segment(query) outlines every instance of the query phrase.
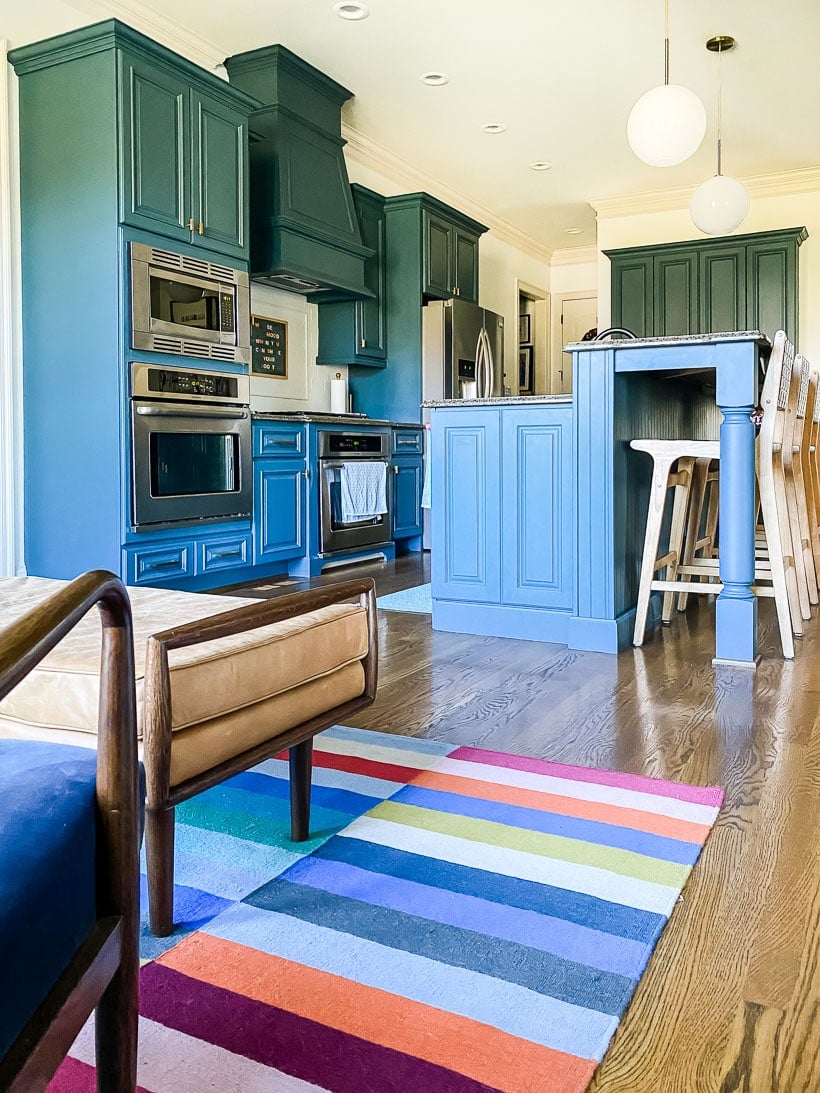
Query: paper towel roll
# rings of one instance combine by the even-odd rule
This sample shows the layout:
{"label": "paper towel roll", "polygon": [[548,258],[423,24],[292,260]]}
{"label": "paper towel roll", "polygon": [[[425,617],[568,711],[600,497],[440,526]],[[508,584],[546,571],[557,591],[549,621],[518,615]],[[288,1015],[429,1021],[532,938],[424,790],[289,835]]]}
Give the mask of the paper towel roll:
{"label": "paper towel roll", "polygon": [[346,381],[341,375],[341,373],[337,373],[336,378],[331,379],[330,384],[330,409],[332,413],[337,413],[341,414],[346,413],[348,409],[347,402],[347,386]]}

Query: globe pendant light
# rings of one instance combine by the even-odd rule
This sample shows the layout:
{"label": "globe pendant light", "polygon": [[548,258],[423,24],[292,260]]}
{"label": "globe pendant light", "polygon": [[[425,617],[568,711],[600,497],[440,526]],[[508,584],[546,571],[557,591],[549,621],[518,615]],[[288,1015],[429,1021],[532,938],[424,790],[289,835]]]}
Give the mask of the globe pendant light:
{"label": "globe pendant light", "polygon": [[665,167],[678,165],[689,158],[699,147],[705,135],[707,123],[706,111],[700,99],[689,89],[681,85],[669,84],[669,0],[665,0],[665,41],[664,84],[645,93],[633,105],[627,123],[627,137],[629,145],[637,157],[649,165]]}
{"label": "globe pendant light", "polygon": [[723,35],[708,39],[707,50],[718,53],[717,145],[717,173],[698,187],[693,194],[690,203],[690,213],[693,224],[706,234],[713,235],[725,234],[734,230],[744,221],[750,209],[750,195],[740,180],[722,175],[722,88],[721,61],[722,53],[734,49],[735,41],[732,37]]}

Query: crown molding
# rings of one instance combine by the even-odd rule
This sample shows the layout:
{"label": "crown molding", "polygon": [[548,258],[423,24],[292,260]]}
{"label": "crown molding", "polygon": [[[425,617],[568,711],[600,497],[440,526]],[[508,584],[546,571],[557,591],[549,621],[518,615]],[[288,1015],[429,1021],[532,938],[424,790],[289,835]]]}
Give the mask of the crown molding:
{"label": "crown molding", "polygon": [[598,250],[596,246],[591,245],[572,248],[563,248],[555,250],[552,255],[551,266],[568,266],[582,264],[596,264],[598,259]]}
{"label": "crown molding", "polygon": [[[606,198],[590,199],[589,203],[600,219],[632,215],[639,213],[674,211],[687,209],[695,186],[688,186]],[[789,171],[741,178],[752,198],[793,195],[820,190],[820,166]]]}
{"label": "crown molding", "polygon": [[[190,31],[141,0],[66,0],[74,9],[100,19],[116,18],[157,41],[208,71],[213,73],[225,60],[225,51],[214,43]],[[215,75],[224,76],[224,72],[220,71]]]}
{"label": "crown molding", "polygon": [[398,185],[406,187],[411,191],[424,191],[465,213],[485,225],[498,238],[511,246],[548,265],[553,252],[549,248],[538,243],[525,233],[481,205],[470,200],[383,146],[352,126],[343,122],[342,135],[347,143],[345,154],[358,164],[387,176]]}

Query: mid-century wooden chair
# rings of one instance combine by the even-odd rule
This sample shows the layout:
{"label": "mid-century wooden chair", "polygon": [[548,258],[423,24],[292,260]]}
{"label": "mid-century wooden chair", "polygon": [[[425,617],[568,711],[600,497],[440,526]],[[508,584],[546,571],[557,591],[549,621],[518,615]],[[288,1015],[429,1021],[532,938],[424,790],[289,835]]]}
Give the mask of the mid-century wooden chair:
{"label": "mid-century wooden chair", "polygon": [[0,956],[3,984],[0,994],[0,1088],[8,1093],[39,1093],[44,1090],[91,1012],[96,1008],[96,1064],[98,1093],[134,1093],[136,1078],[138,942],[138,861],[141,795],[137,754],[133,643],[128,596],[118,579],[106,572],[92,572],[76,580],[0,634],[0,698],[5,697],[96,603],[103,621],[98,753],[66,744],[0,739]]}

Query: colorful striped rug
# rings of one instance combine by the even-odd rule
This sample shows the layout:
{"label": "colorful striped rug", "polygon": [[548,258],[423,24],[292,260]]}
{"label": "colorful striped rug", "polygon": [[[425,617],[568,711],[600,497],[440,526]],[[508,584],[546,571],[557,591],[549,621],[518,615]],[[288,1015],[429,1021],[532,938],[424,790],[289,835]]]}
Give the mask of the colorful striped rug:
{"label": "colorful striped rug", "polygon": [[[139,1086],[146,1093],[303,1093],[320,1089],[343,1093],[576,1093],[587,1088],[719,811],[721,791],[403,737],[336,727],[316,739],[313,825],[317,835],[304,853],[287,841],[287,764],[278,758],[229,781],[179,809],[178,901],[185,923],[170,942],[147,941],[141,976]],[[51,1093],[93,1093],[93,1027],[88,1024],[50,1087]]]}

